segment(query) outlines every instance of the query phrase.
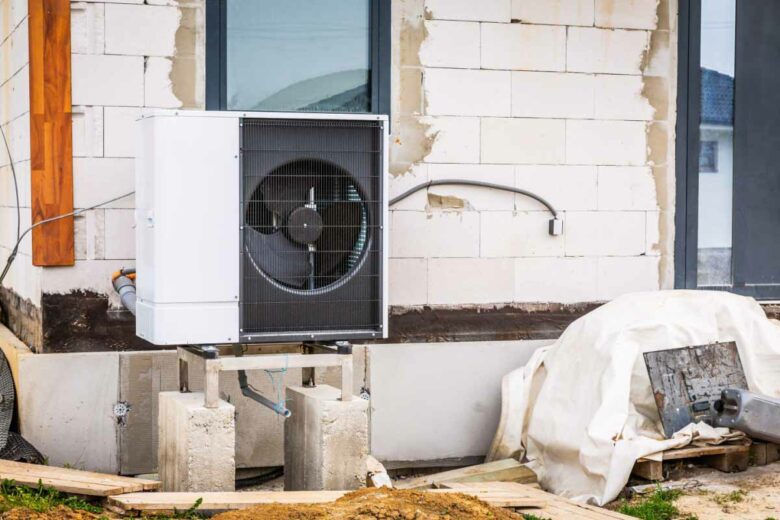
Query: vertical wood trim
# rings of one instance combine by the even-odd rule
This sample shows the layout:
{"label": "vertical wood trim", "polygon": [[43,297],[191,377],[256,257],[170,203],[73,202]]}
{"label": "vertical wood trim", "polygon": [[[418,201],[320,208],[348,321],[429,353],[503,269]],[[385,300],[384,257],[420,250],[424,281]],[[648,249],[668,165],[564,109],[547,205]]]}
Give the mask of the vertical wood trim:
{"label": "vertical wood trim", "polygon": [[[28,0],[29,18],[30,100],[31,203],[33,223],[73,211],[73,170],[72,147],[70,0]],[[33,264],[37,266],[65,266],[74,264],[74,227],[73,218],[66,218],[35,228],[32,233]]]}

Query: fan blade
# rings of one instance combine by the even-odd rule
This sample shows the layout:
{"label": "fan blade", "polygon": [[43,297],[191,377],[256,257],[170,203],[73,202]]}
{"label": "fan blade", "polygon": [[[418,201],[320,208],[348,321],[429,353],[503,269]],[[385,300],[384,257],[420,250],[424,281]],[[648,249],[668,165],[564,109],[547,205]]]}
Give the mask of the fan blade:
{"label": "fan blade", "polygon": [[308,248],[298,245],[291,241],[281,232],[266,235],[258,232],[251,228],[245,228],[245,247],[255,266],[268,276],[281,283],[298,288],[304,288],[308,281],[311,273]]}
{"label": "fan blade", "polygon": [[351,253],[359,237],[361,225],[361,210],[362,202],[339,202],[330,205],[321,212],[323,223],[322,234],[316,243],[317,259],[315,263],[317,276],[328,276],[333,274],[336,269]]}
{"label": "fan blade", "polygon": [[274,174],[266,178],[260,185],[265,206],[276,214],[286,218],[292,210],[309,202],[309,196],[311,188],[320,193],[323,182],[323,178],[307,171],[303,174]]}

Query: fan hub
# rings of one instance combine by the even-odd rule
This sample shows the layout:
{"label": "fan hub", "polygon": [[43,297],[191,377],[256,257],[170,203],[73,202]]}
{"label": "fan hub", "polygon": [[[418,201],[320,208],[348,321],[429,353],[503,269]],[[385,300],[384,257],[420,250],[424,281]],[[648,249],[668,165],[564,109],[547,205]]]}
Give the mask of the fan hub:
{"label": "fan hub", "polygon": [[321,216],[315,209],[307,207],[298,207],[291,212],[287,220],[287,233],[290,239],[299,244],[305,245],[314,243],[320,238],[323,228],[323,220]]}

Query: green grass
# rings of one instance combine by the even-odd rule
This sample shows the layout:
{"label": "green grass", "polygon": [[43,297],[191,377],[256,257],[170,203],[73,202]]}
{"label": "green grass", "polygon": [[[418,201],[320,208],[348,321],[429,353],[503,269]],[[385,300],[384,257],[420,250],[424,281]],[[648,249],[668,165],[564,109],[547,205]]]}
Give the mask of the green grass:
{"label": "green grass", "polygon": [[[641,498],[631,502],[625,502],[618,508],[618,512],[630,516],[644,520],[670,520],[683,519],[682,515],[673,502],[682,494],[677,490],[665,490],[659,487],[648,497]],[[683,520],[697,520],[695,516],[686,516]]]}
{"label": "green grass", "polygon": [[749,492],[740,489],[726,494],[722,494],[716,495],[714,499],[719,505],[724,506],[733,503],[742,503]]}
{"label": "green grass", "polygon": [[62,493],[52,488],[43,486],[40,480],[37,488],[16,485],[13,480],[4,480],[0,486],[0,495],[2,499],[0,503],[0,513],[16,508],[24,508],[39,512],[46,512],[58,506],[63,506],[96,514],[103,513],[101,508],[83,499]]}

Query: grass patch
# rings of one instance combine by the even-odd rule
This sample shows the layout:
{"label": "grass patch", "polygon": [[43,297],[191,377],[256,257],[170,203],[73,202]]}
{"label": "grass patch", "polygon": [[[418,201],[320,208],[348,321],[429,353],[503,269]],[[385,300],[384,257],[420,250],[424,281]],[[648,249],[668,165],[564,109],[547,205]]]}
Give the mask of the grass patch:
{"label": "grass patch", "polygon": [[11,480],[4,480],[0,486],[0,513],[16,508],[24,508],[39,512],[46,512],[59,506],[64,506],[74,510],[78,510],[98,514],[104,512],[101,508],[81,498],[62,493],[52,488],[43,486],[39,480],[37,488],[17,485]]}
{"label": "grass patch", "polygon": [[683,517],[674,502],[682,493],[678,490],[665,490],[659,487],[650,495],[630,502],[625,502],[618,507],[618,512],[630,516],[644,520],[674,520],[678,519],[691,520],[697,520],[695,516],[689,516]]}
{"label": "grass patch", "polygon": [[731,504],[739,503],[743,502],[748,493],[747,491],[741,489],[725,494],[719,494],[714,497],[714,499],[719,505],[724,506]]}
{"label": "grass patch", "polygon": [[549,520],[532,514],[524,514],[522,515],[524,519],[525,520]]}

